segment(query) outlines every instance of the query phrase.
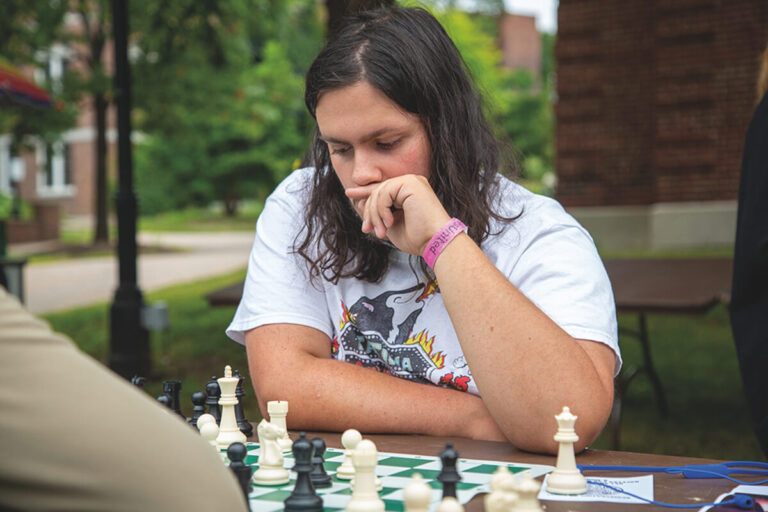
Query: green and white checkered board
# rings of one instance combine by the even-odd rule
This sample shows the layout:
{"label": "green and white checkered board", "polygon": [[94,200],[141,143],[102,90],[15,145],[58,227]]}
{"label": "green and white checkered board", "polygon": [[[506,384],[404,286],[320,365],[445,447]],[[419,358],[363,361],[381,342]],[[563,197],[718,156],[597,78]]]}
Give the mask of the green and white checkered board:
{"label": "green and white checkered board", "polygon": [[[379,452],[376,474],[382,481],[382,489],[379,494],[385,505],[387,511],[404,511],[403,490],[415,473],[420,473],[432,490],[432,506],[438,503],[442,495],[442,485],[436,479],[443,465],[438,457]],[[491,476],[501,465],[506,465],[513,474],[529,469],[534,477],[546,474],[555,468],[551,466],[468,459],[460,458],[456,464],[462,479],[457,485],[457,498],[464,505],[477,494],[489,492],[489,483]],[[323,500],[325,512],[343,510],[352,493],[349,481],[337,479],[335,475],[337,467],[341,464],[344,458],[343,450],[328,448],[324,456],[326,472],[332,477],[332,487],[316,490]],[[284,485],[271,487],[254,485],[249,497],[251,510],[261,512],[283,511],[283,503],[293,490],[295,483],[296,473],[291,470],[291,482]],[[257,443],[247,443],[248,455],[244,462],[257,468],[259,451]],[[286,453],[284,466],[289,469],[293,468],[294,462],[292,455]]]}

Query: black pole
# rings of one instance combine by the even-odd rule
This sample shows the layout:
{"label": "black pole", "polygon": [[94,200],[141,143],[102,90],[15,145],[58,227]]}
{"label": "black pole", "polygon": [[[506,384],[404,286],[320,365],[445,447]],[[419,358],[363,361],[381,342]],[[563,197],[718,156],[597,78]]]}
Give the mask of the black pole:
{"label": "black pole", "polygon": [[115,60],[115,100],[117,108],[118,142],[118,163],[119,185],[116,198],[118,225],[118,240],[119,282],[111,308],[109,365],[116,372],[126,378],[136,375],[148,375],[150,367],[148,331],[141,324],[141,313],[143,306],[142,294],[137,284],[136,262],[137,258],[136,229],[137,201],[133,189],[131,133],[131,109],[130,72],[127,54],[128,26],[126,0],[112,0],[112,14]]}

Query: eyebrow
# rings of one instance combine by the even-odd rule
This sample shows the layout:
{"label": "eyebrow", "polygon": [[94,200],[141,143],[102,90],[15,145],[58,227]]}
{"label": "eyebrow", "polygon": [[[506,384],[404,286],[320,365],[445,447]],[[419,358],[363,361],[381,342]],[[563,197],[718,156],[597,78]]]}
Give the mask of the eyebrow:
{"label": "eyebrow", "polygon": [[[404,130],[401,128],[386,127],[374,131],[366,135],[361,138],[360,142],[366,142],[382,135],[389,132],[398,132]],[[339,139],[332,137],[327,137],[320,133],[319,138],[320,140],[327,143],[342,144],[349,144],[349,142]]]}

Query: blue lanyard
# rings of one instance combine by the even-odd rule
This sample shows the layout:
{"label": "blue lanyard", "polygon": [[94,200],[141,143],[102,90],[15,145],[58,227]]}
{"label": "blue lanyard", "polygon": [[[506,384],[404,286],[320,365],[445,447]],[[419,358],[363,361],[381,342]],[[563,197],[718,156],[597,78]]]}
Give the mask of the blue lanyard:
{"label": "blue lanyard", "polygon": [[582,471],[623,471],[646,472],[658,472],[670,474],[680,474],[689,479],[714,478],[723,478],[739,484],[750,485],[759,485],[768,483],[768,478],[758,482],[745,482],[732,477],[731,475],[756,475],[768,477],[768,463],[749,461],[730,461],[716,464],[694,464],[679,466],[660,467],[648,466],[595,465],[576,465]]}

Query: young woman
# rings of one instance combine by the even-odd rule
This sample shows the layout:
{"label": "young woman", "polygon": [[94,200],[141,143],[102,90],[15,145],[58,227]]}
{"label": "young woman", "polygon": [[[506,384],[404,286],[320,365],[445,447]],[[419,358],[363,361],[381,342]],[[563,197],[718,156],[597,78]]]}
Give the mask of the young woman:
{"label": "young woman", "polygon": [[554,201],[531,193],[498,174],[505,169],[500,146],[483,116],[482,105],[457,50],[435,17],[420,8],[395,8],[363,13],[351,20],[316,58],[307,75],[305,100],[318,125],[312,149],[313,167],[294,171],[271,195],[259,220],[242,301],[227,334],[246,345],[253,385],[263,411],[266,400],[289,400],[289,428],[341,431],[353,427],[365,432],[400,432],[508,441],[525,450],[554,452],[555,415],[567,404],[578,417],[579,449],[595,439],[607,420],[613,399],[613,378],[620,366],[614,303],[610,283],[589,234]]}

